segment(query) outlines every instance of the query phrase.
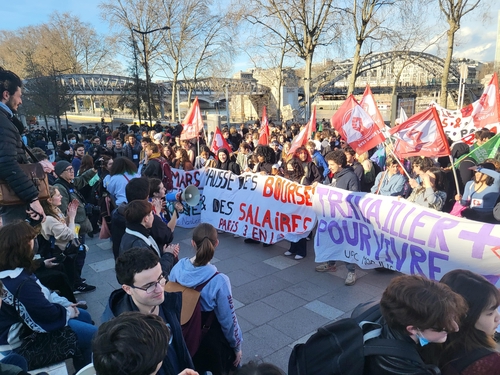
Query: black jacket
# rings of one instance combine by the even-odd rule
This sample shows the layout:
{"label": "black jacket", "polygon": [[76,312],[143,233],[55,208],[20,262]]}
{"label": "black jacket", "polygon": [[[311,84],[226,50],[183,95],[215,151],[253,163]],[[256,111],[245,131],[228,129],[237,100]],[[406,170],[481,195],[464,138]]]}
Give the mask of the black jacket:
{"label": "black jacket", "polygon": [[[436,375],[441,373],[438,368],[432,365],[426,365],[422,362],[418,363],[409,359],[387,356],[367,356],[365,359],[364,373],[372,375]],[[392,339],[400,341],[403,341],[414,344],[416,353],[418,350],[418,345],[407,335],[405,335],[388,327],[383,317],[378,321],[382,326],[382,332],[379,338],[386,339]]]}
{"label": "black jacket", "polygon": [[[130,249],[135,247],[146,248],[150,249],[160,256],[160,262],[162,269],[163,273],[168,276],[175,263],[175,258],[173,254],[168,252],[162,253],[164,243],[160,248],[160,244],[156,241],[160,251],[161,257],[157,252],[157,251],[142,239],[132,234],[125,232],[122,237],[119,249],[119,255]],[[151,229],[151,232],[140,224],[131,224],[127,223],[126,228],[140,233],[146,237],[146,238],[150,236],[154,238]],[[170,237],[170,242],[172,239]]]}
{"label": "black jacket", "polygon": [[333,179],[330,185],[341,189],[357,192],[360,191],[360,184],[358,179],[352,168],[352,167],[347,166],[333,176]]}
{"label": "black jacket", "polygon": [[161,164],[159,160],[155,159],[150,159],[144,166],[141,171],[141,175],[150,178],[156,178],[162,180],[163,176],[163,172]]}
{"label": "black jacket", "polygon": [[[169,346],[168,350],[174,350],[176,354],[180,371],[186,368],[195,368],[182,335],[182,331],[180,323],[180,317],[182,302],[182,293],[169,293],[165,292],[165,298],[163,303],[159,306],[167,323],[169,324],[172,332],[173,338],[172,342]],[[103,322],[108,321],[124,312],[131,311],[138,311],[137,307],[130,296],[122,289],[116,289],[111,295],[102,317]],[[160,370],[167,375],[177,375],[173,368],[168,360],[168,353]]]}
{"label": "black jacket", "polygon": [[35,185],[21,169],[18,164],[27,164],[28,162],[25,152],[23,148],[20,134],[17,128],[14,124],[11,116],[2,108],[0,108],[0,179],[5,181],[21,200],[25,201],[27,204],[35,200],[38,196],[38,191]]}
{"label": "black jacket", "polygon": [[[126,223],[124,215],[127,204],[124,203],[117,207],[112,213],[111,224],[111,228],[113,247],[113,252],[115,259],[118,257],[121,241],[126,229]],[[151,235],[161,250],[165,244],[170,244],[173,239],[173,234],[169,227],[163,222],[161,218],[154,214],[154,219],[153,226],[150,231]]]}

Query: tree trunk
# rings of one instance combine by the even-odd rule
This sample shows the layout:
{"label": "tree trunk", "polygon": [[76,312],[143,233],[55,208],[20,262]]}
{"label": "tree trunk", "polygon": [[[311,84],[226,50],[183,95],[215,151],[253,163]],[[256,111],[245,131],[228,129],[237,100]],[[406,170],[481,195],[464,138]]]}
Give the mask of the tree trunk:
{"label": "tree trunk", "polygon": [[309,121],[311,105],[310,100],[310,84],[311,78],[312,62],[313,56],[312,52],[311,52],[306,55],[305,62],[305,80],[304,84],[305,100],[305,122]]}
{"label": "tree trunk", "polygon": [[440,105],[445,108],[447,107],[447,98],[448,92],[447,87],[450,67],[452,59],[454,46],[454,36],[455,32],[453,30],[457,27],[453,24],[450,24],[450,29],[448,30],[448,34],[447,55],[445,61],[443,70],[443,74],[441,84],[441,90]]}
{"label": "tree trunk", "polygon": [[353,59],[353,64],[351,74],[349,78],[348,95],[348,96],[352,94],[354,92],[355,84],[357,78],[357,74],[360,60],[361,42],[357,41],[359,42],[356,44],[355,53]]}
{"label": "tree trunk", "polygon": [[171,103],[172,103],[171,110],[171,121],[174,122],[176,121],[176,108],[177,98],[176,96],[178,88],[177,85],[177,78],[174,74],[174,78],[172,82],[172,86]]}

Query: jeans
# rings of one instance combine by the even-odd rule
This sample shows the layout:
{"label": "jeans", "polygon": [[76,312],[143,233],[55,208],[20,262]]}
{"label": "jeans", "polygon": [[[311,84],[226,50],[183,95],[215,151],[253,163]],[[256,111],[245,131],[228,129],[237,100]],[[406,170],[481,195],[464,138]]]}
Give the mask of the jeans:
{"label": "jeans", "polygon": [[90,315],[86,310],[79,309],[80,313],[78,317],[69,320],[68,324],[71,328],[76,334],[78,339],[78,346],[82,354],[83,360],[75,358],[74,362],[75,368],[78,370],[90,363],[91,363],[91,344],[93,337],[97,331],[97,327],[92,324],[92,320]]}
{"label": "jeans", "polygon": [[6,355],[4,358],[3,357],[0,361],[1,363],[16,366],[23,370],[25,372],[29,371],[28,370],[28,365],[26,359],[20,355],[14,353]]}
{"label": "jeans", "polygon": [[[83,268],[85,263],[86,255],[86,251],[78,251],[75,261],[75,286],[76,286],[82,283],[82,276],[81,278]],[[85,234],[80,234],[79,236],[79,240],[82,245],[85,244],[85,240],[86,238]]]}
{"label": "jeans", "polygon": [[22,205],[0,206],[0,216],[2,220],[3,225],[6,225],[15,221],[19,220],[24,221],[27,217],[26,210],[30,207],[27,203]]}
{"label": "jeans", "polygon": [[[350,272],[354,273],[355,271],[355,264],[351,263],[344,262],[348,272]],[[336,261],[328,261],[327,263],[332,266],[336,264]]]}
{"label": "jeans", "polygon": [[303,238],[296,242],[291,242],[289,250],[292,254],[295,254],[304,257],[306,257],[307,253],[307,240],[305,236],[304,238]]}

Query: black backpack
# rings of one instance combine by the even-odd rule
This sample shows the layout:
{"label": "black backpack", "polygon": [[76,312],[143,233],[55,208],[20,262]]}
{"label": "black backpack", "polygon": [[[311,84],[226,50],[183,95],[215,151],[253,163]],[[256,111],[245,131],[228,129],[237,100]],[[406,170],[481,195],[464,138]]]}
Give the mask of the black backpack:
{"label": "black backpack", "polygon": [[364,375],[364,357],[371,355],[385,355],[407,359],[424,364],[413,344],[397,340],[376,338],[381,334],[381,326],[377,323],[372,323],[381,317],[379,303],[373,306],[355,318],[347,318],[334,322],[322,327],[303,344],[297,344],[293,349],[289,360],[288,375]]}

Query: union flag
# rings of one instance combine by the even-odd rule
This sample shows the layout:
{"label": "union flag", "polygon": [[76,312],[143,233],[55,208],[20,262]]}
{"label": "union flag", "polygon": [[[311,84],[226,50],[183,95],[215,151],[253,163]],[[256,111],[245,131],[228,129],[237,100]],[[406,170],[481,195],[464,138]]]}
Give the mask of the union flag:
{"label": "union flag", "polygon": [[394,152],[398,157],[403,158],[414,156],[426,156],[430,157],[443,156],[447,156],[451,154],[448,143],[444,134],[436,109],[432,107],[411,117],[406,121],[390,130],[390,134],[396,138],[394,145]]}
{"label": "union flag", "polygon": [[187,114],[182,123],[183,126],[183,130],[180,136],[180,140],[187,140],[199,137],[200,131],[203,131],[204,127],[203,121],[198,100],[198,97],[196,97],[190,109]]}
{"label": "union flag", "polygon": [[385,142],[385,137],[379,127],[368,113],[359,105],[352,94],[347,99],[331,118],[331,124],[341,135],[352,148],[359,154],[366,152],[381,143]]}

